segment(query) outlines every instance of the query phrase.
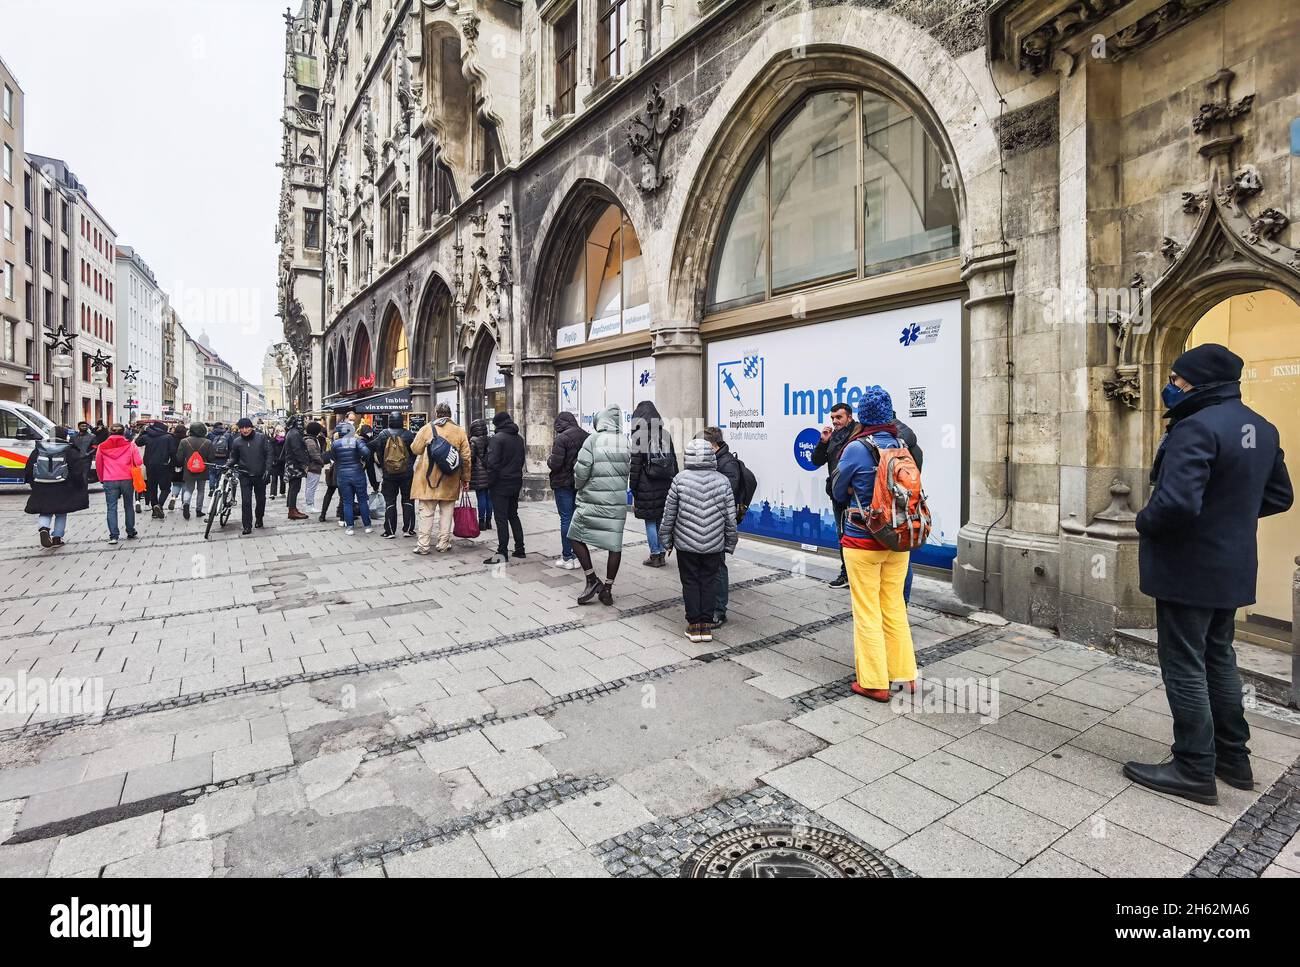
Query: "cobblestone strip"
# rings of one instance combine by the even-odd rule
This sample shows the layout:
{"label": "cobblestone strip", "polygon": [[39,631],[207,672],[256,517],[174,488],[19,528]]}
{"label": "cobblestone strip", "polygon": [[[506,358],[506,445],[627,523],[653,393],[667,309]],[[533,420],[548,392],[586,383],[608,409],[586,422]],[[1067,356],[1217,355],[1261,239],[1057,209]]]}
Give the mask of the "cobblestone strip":
{"label": "cobblestone strip", "polygon": [[564,694],[547,704],[506,716],[498,716],[495,712],[446,725],[435,726],[394,739],[368,745],[364,759],[381,758],[413,749],[427,742],[440,742],[466,732],[527,717],[548,715],[564,706],[578,702],[589,702],[632,685],[661,679],[700,662],[704,663],[773,646],[831,626],[852,618],[850,611],[759,639],[722,649],[669,665],[663,666]]}
{"label": "cobblestone strip", "polygon": [[782,825],[800,825],[830,830],[857,842],[888,867],[897,879],[916,876],[885,854],[864,844],[839,827],[771,787],[761,784],[749,792],[730,798],[678,819],[649,823],[595,845],[590,850],[611,875],[629,878],[678,877],[683,859],[701,845],[719,834],[745,826]]}
{"label": "cobblestone strip", "polygon": [[[258,682],[237,684],[214,690],[199,692],[110,709],[102,715],[89,715],[57,719],[15,727],[0,732],[0,741],[23,737],[56,735],[81,726],[195,705],[240,695],[275,691],[294,685],[386,670],[437,658],[454,657],[498,646],[580,629],[590,622],[571,621],[445,648],[310,673],[306,672]],[[616,613],[620,618],[678,606],[676,598]],[[733,590],[752,587],[790,576],[785,573],[750,579],[733,585]],[[639,675],[620,681],[641,680]],[[595,686],[589,691],[605,687]]]}
{"label": "cobblestone strip", "polygon": [[282,874],[284,878],[334,877],[381,865],[384,860],[411,853],[469,834],[537,813],[590,792],[603,790],[611,786],[612,780],[598,776],[576,777],[567,774],[510,792],[496,805],[434,825],[425,826],[393,839],[367,844],[311,865]]}
{"label": "cobblestone strip", "polygon": [[1238,820],[1224,836],[1192,869],[1186,876],[1196,878],[1258,878],[1276,859],[1282,850],[1300,829],[1300,757]]}
{"label": "cobblestone strip", "polygon": [[[917,664],[919,668],[969,650],[997,638],[1005,629],[998,627],[978,628],[924,649],[917,653]],[[844,678],[793,696],[789,699],[803,712],[813,710],[852,695],[851,685],[855,679],[851,676]]]}
{"label": "cobblestone strip", "polygon": [[71,835],[155,811],[168,812],[191,805],[204,795],[236,786],[261,786],[296,769],[297,765],[288,765],[246,774],[180,792],[167,793],[147,799],[130,802],[31,828],[15,834],[10,839],[0,842],[0,846],[18,845],[59,836]]}

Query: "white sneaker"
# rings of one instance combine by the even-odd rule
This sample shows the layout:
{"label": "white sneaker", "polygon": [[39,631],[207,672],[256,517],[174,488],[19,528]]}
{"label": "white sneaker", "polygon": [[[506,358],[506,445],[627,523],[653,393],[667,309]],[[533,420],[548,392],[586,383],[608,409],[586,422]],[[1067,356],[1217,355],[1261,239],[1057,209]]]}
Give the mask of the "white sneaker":
{"label": "white sneaker", "polygon": [[354,528],[347,528],[345,532],[346,536],[354,536]]}
{"label": "white sneaker", "polygon": [[339,526],[343,527],[347,527],[346,521],[342,520],[339,521]]}
{"label": "white sneaker", "polygon": [[569,563],[563,557],[552,562],[552,566],[559,569],[569,569]]}
{"label": "white sneaker", "polygon": [[364,528],[364,533],[367,534],[371,534],[373,529],[369,526]]}

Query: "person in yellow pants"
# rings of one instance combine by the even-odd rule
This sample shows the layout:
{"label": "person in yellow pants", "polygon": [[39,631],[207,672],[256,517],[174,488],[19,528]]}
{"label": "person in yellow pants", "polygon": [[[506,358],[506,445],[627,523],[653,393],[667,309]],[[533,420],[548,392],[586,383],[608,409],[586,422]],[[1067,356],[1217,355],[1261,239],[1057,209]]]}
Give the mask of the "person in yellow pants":
{"label": "person in yellow pants", "polygon": [[[917,671],[913,644],[903,593],[910,553],[889,550],[880,544],[848,514],[843,521],[841,544],[850,587],[854,619],[854,651],[856,678],[852,691],[877,701],[889,702],[891,683],[898,682],[914,687]],[[891,397],[881,386],[866,386],[856,412],[860,425],[842,451],[832,482],[832,496],[837,503],[866,508],[871,504],[876,475],[876,456],[867,440],[880,450],[904,447],[899,437]]]}
{"label": "person in yellow pants", "polygon": [[891,682],[913,682],[917,674],[913,643],[903,597],[903,590],[910,554],[906,552],[860,549],[844,547],[844,558],[849,579],[854,619],[854,660],[857,683],[863,691],[884,691],[887,695]]}

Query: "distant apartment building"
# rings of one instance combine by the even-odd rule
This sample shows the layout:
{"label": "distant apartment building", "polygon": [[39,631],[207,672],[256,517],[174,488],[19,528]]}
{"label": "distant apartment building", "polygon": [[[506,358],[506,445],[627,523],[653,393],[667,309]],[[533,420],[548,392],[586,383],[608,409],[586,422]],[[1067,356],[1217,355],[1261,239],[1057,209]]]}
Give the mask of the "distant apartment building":
{"label": "distant apartment building", "polygon": [[[163,307],[165,296],[157,285],[156,277],[141,255],[129,246],[118,246],[116,252],[118,306],[117,357],[122,368],[131,367],[135,372],[134,386],[135,414],[137,418],[158,418],[164,415],[163,398]],[[125,402],[127,390],[123,384],[119,391],[119,406]]]}

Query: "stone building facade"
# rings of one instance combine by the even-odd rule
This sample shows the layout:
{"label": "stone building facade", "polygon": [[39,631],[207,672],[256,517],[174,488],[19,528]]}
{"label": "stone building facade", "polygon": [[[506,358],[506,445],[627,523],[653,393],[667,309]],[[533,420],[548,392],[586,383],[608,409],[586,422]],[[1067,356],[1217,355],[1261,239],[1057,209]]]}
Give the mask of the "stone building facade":
{"label": "stone building facade", "polygon": [[[535,0],[337,0],[304,5],[320,55],[327,191],[324,319],[311,321],[314,398],[348,407],[374,394],[406,399],[415,414],[452,399],[464,421],[509,407],[525,433],[532,492],[541,495],[556,409],[651,399],[684,429],[737,417],[734,436],[750,442],[794,413],[812,431],[824,420],[823,400],[854,399],[855,384],[885,383],[927,450],[927,485],[946,520],[943,542],[927,562],[947,568],[964,599],[1079,640],[1107,642],[1118,629],[1151,625],[1154,605],[1137,591],[1135,513],[1148,495],[1147,471],[1161,432],[1159,393],[1170,362],[1189,341],[1226,341],[1248,360],[1247,396],[1295,442],[1300,362],[1300,259],[1287,213],[1296,210],[1300,104],[1300,9],[1285,0],[861,0],[846,2]],[[1259,621],[1289,627],[1288,591],[1300,524],[1295,510],[1263,528]],[[806,545],[802,528],[825,535],[814,507],[820,479],[811,474],[773,487],[751,530]],[[773,374],[799,354],[832,361],[849,383],[806,387]],[[734,409],[751,388],[762,387],[758,405]],[[798,459],[800,435],[779,442]]]}

